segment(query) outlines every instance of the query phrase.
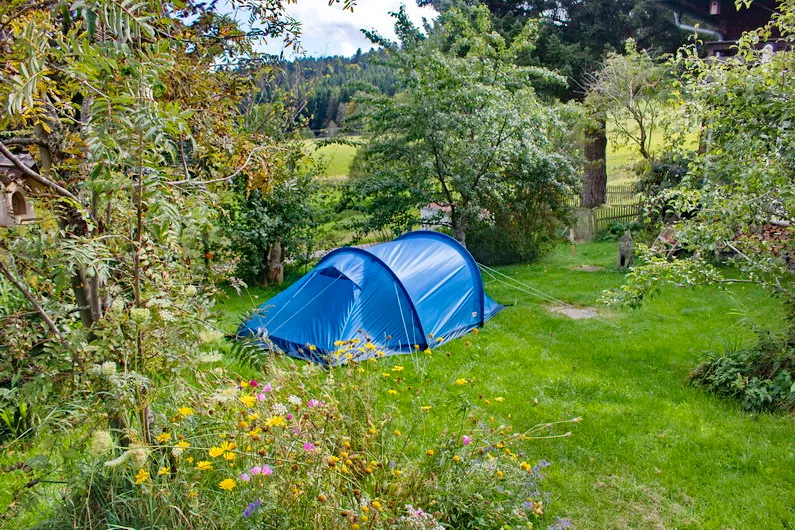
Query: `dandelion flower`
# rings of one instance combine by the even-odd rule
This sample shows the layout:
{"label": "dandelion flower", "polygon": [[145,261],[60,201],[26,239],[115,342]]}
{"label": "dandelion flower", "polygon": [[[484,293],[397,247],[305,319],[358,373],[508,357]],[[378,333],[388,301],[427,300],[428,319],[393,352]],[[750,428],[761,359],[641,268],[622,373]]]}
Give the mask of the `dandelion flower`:
{"label": "dandelion flower", "polygon": [[168,474],[170,471],[171,470],[167,467],[161,467],[158,472],[158,476],[159,474],[160,476]]}
{"label": "dandelion flower", "polygon": [[391,374],[387,372],[385,372],[381,374],[382,376],[387,378],[392,376],[391,375]]}
{"label": "dandelion flower", "polygon": [[436,337],[436,342],[442,342],[443,340],[443,338],[442,337],[438,337],[437,339]]}
{"label": "dandelion flower", "polygon": [[478,335],[480,331],[479,330],[478,328],[474,328],[472,331],[472,332],[474,335]]}
{"label": "dandelion flower", "polygon": [[177,447],[181,449],[185,449],[189,447],[190,447],[191,444],[188,442],[184,440],[181,440],[177,442],[176,447]]}
{"label": "dandelion flower", "polygon": [[236,458],[236,454],[232,452],[224,452],[223,454],[223,458],[228,461],[234,461]]}
{"label": "dandelion flower", "polygon": [[196,465],[196,470],[200,471],[204,471],[211,470],[212,466],[211,462],[207,461],[198,461]]}
{"label": "dandelion flower", "polygon": [[241,396],[239,399],[242,404],[248,408],[252,407],[256,402],[257,400],[256,396],[252,395],[248,395],[244,396]]}
{"label": "dandelion flower", "polygon": [[432,353],[432,350],[430,348],[426,348],[423,352],[429,355],[433,354]]}
{"label": "dandelion flower", "polygon": [[393,433],[395,436],[401,436],[401,434],[402,434],[400,430],[394,430]]}
{"label": "dandelion flower", "polygon": [[149,480],[150,476],[150,473],[146,470],[142,468],[141,468],[135,476],[135,482],[136,484],[140,484]]}
{"label": "dandelion flower", "polygon": [[465,385],[469,382],[466,379],[460,378],[455,381],[456,386],[457,385],[461,385],[459,386]]}
{"label": "dandelion flower", "polygon": [[458,463],[462,460],[461,459],[458,455],[454,455],[452,459],[454,461],[452,462]]}
{"label": "dandelion flower", "polygon": [[223,455],[224,451],[222,448],[216,447],[212,447],[209,451],[209,456],[213,458],[216,458],[222,455]]}
{"label": "dandelion flower", "polygon": [[397,395],[398,393],[397,391],[393,389],[389,389],[388,392],[388,394],[393,395]]}
{"label": "dandelion flower", "polygon": [[399,373],[403,371],[404,369],[404,367],[402,366],[394,366],[392,369],[392,371]]}
{"label": "dandelion flower", "polygon": [[433,449],[430,449],[426,451],[426,455],[430,456],[434,456],[435,452]]}
{"label": "dandelion flower", "polygon": [[179,407],[178,412],[181,416],[186,417],[194,414],[193,408],[189,407]]}
{"label": "dandelion flower", "polygon": [[464,347],[468,347],[471,346],[471,342],[469,341],[465,341],[464,345],[466,346]]}
{"label": "dandelion flower", "polygon": [[422,406],[421,408],[423,412],[427,412],[431,410],[432,407],[430,406]]}
{"label": "dandelion flower", "polygon": [[165,443],[169,441],[171,438],[171,434],[167,432],[161,434],[156,437],[157,442],[161,443]]}
{"label": "dandelion flower", "polygon": [[221,488],[221,489],[226,491],[230,491],[235,488],[236,484],[237,483],[233,480],[235,479],[228,478],[223,480],[217,485]]}

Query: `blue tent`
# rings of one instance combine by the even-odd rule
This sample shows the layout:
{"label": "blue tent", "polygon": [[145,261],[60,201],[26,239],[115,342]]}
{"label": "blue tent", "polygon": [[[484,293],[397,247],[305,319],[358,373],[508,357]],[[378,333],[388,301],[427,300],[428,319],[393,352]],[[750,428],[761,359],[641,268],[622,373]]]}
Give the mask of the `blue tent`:
{"label": "blue tent", "polygon": [[339,359],[341,343],[354,344],[348,351],[360,360],[376,355],[406,354],[415,349],[433,348],[481,326],[503,308],[485,294],[482,278],[474,258],[458,241],[444,234],[430,231],[408,232],[394,241],[365,249],[350,247],[336,249],[324,257],[315,268],[290,287],[261,306],[255,315],[239,327],[238,336],[256,337],[264,348],[275,346],[289,355],[333,365]]}

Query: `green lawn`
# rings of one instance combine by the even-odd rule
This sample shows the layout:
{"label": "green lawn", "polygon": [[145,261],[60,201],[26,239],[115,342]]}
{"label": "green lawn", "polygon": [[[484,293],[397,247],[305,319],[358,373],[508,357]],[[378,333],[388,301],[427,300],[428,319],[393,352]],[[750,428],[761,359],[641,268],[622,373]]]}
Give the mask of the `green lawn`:
{"label": "green lawn", "polygon": [[[688,385],[686,377],[703,351],[720,347],[727,342],[749,340],[748,323],[771,324],[782,309],[763,292],[751,286],[737,286],[724,291],[708,288],[691,290],[670,288],[638,311],[601,310],[603,317],[618,328],[593,320],[574,320],[548,312],[547,303],[498,283],[487,284],[489,294],[509,307],[487,324],[479,335],[457,340],[436,350],[432,356],[396,357],[383,360],[384,369],[397,363],[407,367],[399,396],[387,396],[388,382],[382,383],[385,407],[395,402],[408,419],[418,403],[432,405],[431,421],[446,426],[455,412],[450,396],[468,399],[496,418],[522,431],[536,424],[582,416],[583,422],[573,426],[572,437],[526,442],[525,452],[532,458],[552,461],[544,488],[552,494],[549,513],[571,519],[576,528],[793,528],[795,521],[795,432],[792,416],[745,413],[737,404]],[[575,305],[596,305],[602,291],[621,285],[622,275],[613,270],[615,243],[579,244],[575,258],[566,245],[536,264],[507,267],[500,270]],[[225,325],[233,330],[241,314],[273,296],[275,289],[251,289],[246,295],[221,302]],[[570,269],[579,263],[607,267],[605,272],[581,272]],[[458,378],[473,378],[473,384],[461,388],[452,384]],[[501,405],[492,398],[504,395]]]}
{"label": "green lawn", "polygon": [[[333,144],[320,146],[312,151],[312,157],[315,161],[325,165],[325,170],[322,176],[334,178],[346,178],[349,174],[351,165],[356,154],[357,149],[354,145]],[[318,142],[315,140],[307,140],[307,144],[311,146]],[[348,140],[353,141],[358,140],[358,137],[349,137]]]}

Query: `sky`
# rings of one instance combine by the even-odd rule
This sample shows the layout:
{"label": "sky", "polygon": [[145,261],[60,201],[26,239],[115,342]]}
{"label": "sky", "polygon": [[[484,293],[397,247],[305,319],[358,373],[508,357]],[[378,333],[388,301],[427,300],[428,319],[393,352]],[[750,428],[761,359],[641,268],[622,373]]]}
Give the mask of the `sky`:
{"label": "sky", "polygon": [[[416,24],[421,25],[423,16],[432,20],[437,13],[430,7],[417,7],[415,0],[358,0],[353,12],[343,11],[340,4],[328,5],[328,0],[301,0],[287,7],[287,12],[302,24],[301,46],[306,54],[312,56],[331,56],[335,55],[352,56],[359,47],[364,52],[374,47],[359,30],[363,29],[374,29],[382,35],[393,40],[396,38],[393,28],[394,20],[388,12],[397,11],[404,3],[411,20]],[[276,40],[265,45],[265,51],[279,55],[284,46]],[[285,52],[286,57],[291,59],[291,52]]]}

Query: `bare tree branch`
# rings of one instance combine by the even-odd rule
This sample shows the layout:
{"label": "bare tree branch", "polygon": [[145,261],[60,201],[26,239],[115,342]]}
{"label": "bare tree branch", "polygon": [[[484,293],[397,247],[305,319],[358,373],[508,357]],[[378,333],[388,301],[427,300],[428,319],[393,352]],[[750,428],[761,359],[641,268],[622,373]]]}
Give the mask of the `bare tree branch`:
{"label": "bare tree branch", "polygon": [[44,321],[52,333],[60,340],[62,337],[60,332],[53,321],[38,302],[32,294],[21,281],[17,280],[5,264],[1,258],[0,260],[0,273],[8,279],[25,297]]}

